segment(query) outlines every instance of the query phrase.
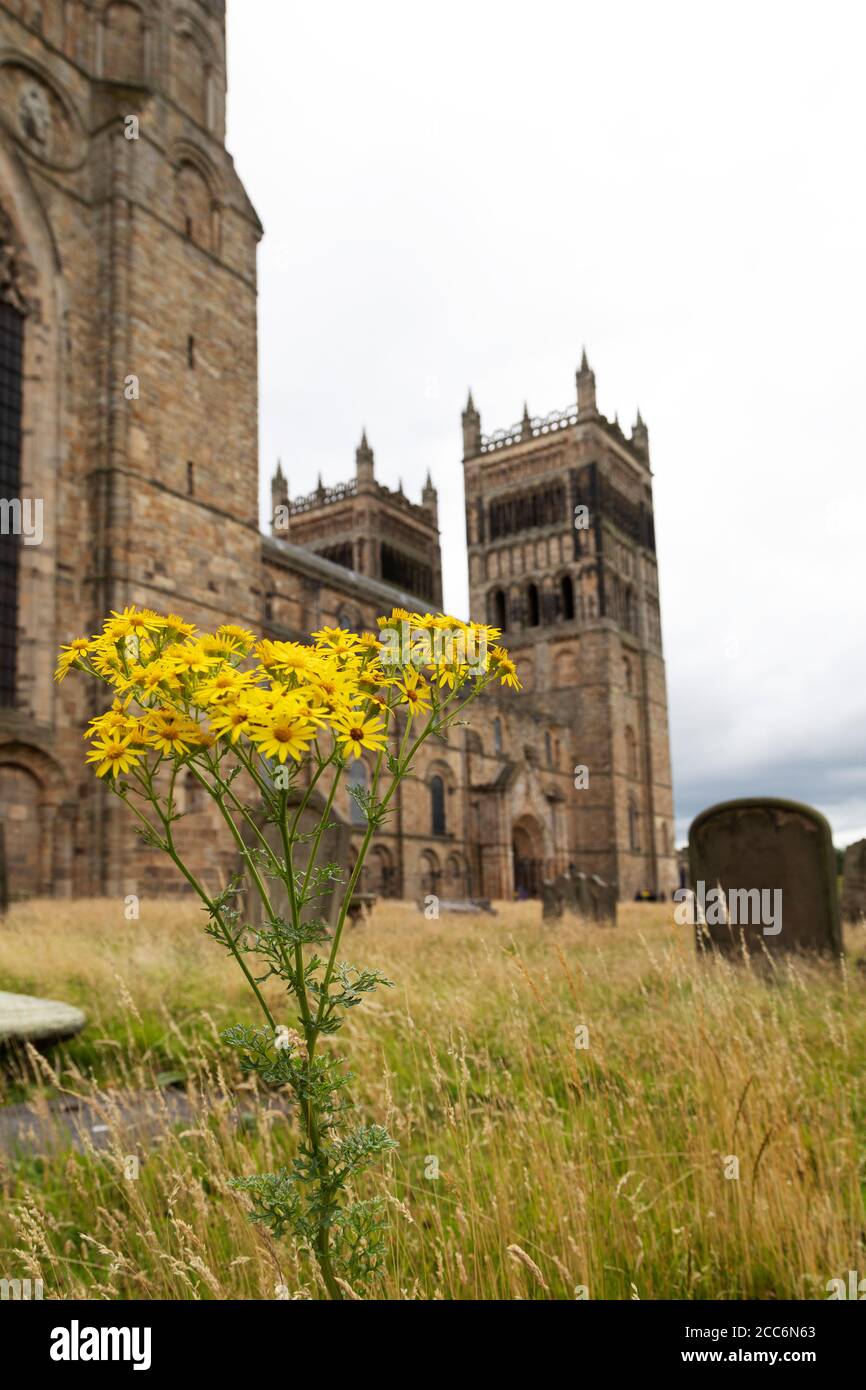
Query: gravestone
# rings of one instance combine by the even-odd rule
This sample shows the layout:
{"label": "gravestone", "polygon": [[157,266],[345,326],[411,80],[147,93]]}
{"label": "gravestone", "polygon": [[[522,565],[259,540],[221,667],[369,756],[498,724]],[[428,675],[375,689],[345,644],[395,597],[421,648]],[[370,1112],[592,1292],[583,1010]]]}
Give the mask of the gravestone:
{"label": "gravestone", "polygon": [[562,916],[563,908],[562,900],[553,881],[545,879],[542,884],[542,921],[558,920]]}
{"label": "gravestone", "polygon": [[545,880],[542,885],[542,920],[558,920],[565,912],[597,922],[616,922],[617,898],[616,885],[607,883],[597,875],[589,876],[584,873],[567,872],[557,876],[556,880]]}
{"label": "gravestone", "polygon": [[562,910],[576,915],[580,913],[580,906],[577,879],[569,873],[562,873],[554,881],[554,887],[562,904]]}
{"label": "gravestone", "polygon": [[860,840],[847,847],[844,858],[841,913],[844,920],[859,921],[866,915],[866,840]]}
{"label": "gravestone", "polygon": [[749,798],[718,804],[702,812],[692,824],[689,834],[689,862],[691,886],[698,907],[694,914],[699,949],[715,949],[724,954],[741,954],[744,943],[753,959],[767,953],[806,952],[839,956],[842,949],[840,920],[836,888],[835,854],[830,828],[823,816],[808,805],[770,798]]}
{"label": "gravestone", "polygon": [[592,907],[593,919],[598,922],[605,921],[616,923],[617,897],[617,886],[607,883],[597,875],[592,875],[588,884]]}
{"label": "gravestone", "polygon": [[[351,859],[351,828],[332,806],[329,818],[329,825],[322,835],[316,858],[316,865],[320,869],[330,863],[336,863],[341,871],[341,878],[331,891],[309,901],[301,916],[305,922],[319,917],[332,928],[336,925],[343,893],[353,866]],[[254,926],[260,926],[264,920],[264,906],[255,884],[251,883],[247,866],[239,858],[238,869],[244,879],[243,908],[245,921]],[[291,917],[288,894],[281,880],[268,877],[258,868],[275,914],[287,920]],[[326,801],[315,792],[309,804],[301,814],[296,833],[302,836],[312,834],[317,829]],[[261,832],[274,853],[282,860],[283,854],[282,837],[278,826],[269,821],[260,825]],[[305,873],[313,843],[308,840],[295,843],[293,857],[296,872]],[[250,827],[244,823],[242,834],[247,845],[260,844]],[[302,794],[295,792],[289,796],[289,822]]]}

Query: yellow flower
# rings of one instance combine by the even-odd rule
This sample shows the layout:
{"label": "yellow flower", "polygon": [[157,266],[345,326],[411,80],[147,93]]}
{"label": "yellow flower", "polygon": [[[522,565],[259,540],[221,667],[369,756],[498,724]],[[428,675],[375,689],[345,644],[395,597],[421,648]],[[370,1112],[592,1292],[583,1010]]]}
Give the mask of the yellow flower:
{"label": "yellow flower", "polygon": [[439,659],[434,669],[434,675],[440,687],[448,686],[453,690],[457,684],[462,684],[468,669],[466,665],[462,663],[450,661],[443,657]]}
{"label": "yellow flower", "polygon": [[242,734],[249,735],[251,730],[249,710],[235,704],[230,705],[226,704],[216,714],[211,716],[210,727],[210,732],[220,738],[229,733],[231,743],[236,743]]}
{"label": "yellow flower", "polygon": [[213,663],[213,659],[207,656],[202,646],[198,643],[188,644],[170,646],[165,655],[175,664],[175,668],[180,675],[186,672],[192,674],[208,673]]}
{"label": "yellow flower", "polygon": [[80,638],[61,648],[61,652],[54,678],[59,682],[65,678],[72,666],[78,664],[92,647],[92,643],[87,638]]}
{"label": "yellow flower", "polygon": [[429,686],[419,676],[417,672],[407,671],[404,678],[403,682],[398,682],[397,688],[401,693],[400,703],[407,705],[411,715],[430,710]]}
{"label": "yellow flower", "polygon": [[143,721],[143,725],[148,743],[165,754],[177,753],[182,754],[198,743],[198,725],[175,710],[163,709],[148,714]]}
{"label": "yellow flower", "polygon": [[98,778],[107,775],[116,778],[118,774],[125,774],[138,763],[143,755],[143,750],[131,748],[132,735],[118,736],[107,734],[94,742],[91,752],[87,754],[86,761],[98,764],[96,771]]}
{"label": "yellow flower", "polygon": [[233,644],[235,650],[241,649],[245,652],[249,651],[255,643],[256,639],[252,632],[232,624],[223,624],[217,630],[217,638]]}
{"label": "yellow flower", "polygon": [[330,648],[341,654],[352,650],[359,646],[361,640],[359,636],[346,629],[326,627],[311,635],[317,644],[325,648]]}
{"label": "yellow flower", "polygon": [[270,659],[267,664],[282,673],[299,675],[305,674],[316,667],[317,658],[315,653],[309,648],[297,643],[278,642],[270,643]]}
{"label": "yellow flower", "polygon": [[119,700],[115,700],[110,710],[90,720],[89,728],[82,737],[93,738],[97,733],[101,736],[110,733],[118,736],[121,730],[131,732],[137,729],[137,720],[129,716],[123,703]]}
{"label": "yellow flower", "polygon": [[180,617],[174,614],[170,614],[165,620],[165,625],[169,635],[173,635],[175,638],[180,637],[190,638],[195,634],[196,630],[195,625],[184,620]]}
{"label": "yellow flower", "polygon": [[334,735],[344,757],[352,756],[356,759],[360,757],[363,749],[378,751],[385,746],[386,738],[384,721],[380,718],[365,718],[359,711],[348,711],[334,727]]}
{"label": "yellow flower", "polygon": [[163,660],[158,660],[145,667],[141,666],[133,667],[130,671],[130,683],[145,692],[152,693],[158,690],[159,686],[164,684],[176,688],[180,683],[171,665]]}
{"label": "yellow flower", "polygon": [[145,637],[150,632],[166,627],[166,619],[150,610],[145,609],[139,610],[132,606],[128,606],[120,613],[112,611],[111,618],[106,620],[104,627],[105,635],[115,641],[128,636]]}
{"label": "yellow flower", "polygon": [[299,762],[316,735],[316,726],[290,704],[278,703],[275,709],[251,730],[250,738],[258,747],[258,751],[265,757],[277,759],[284,764],[288,756]]}
{"label": "yellow flower", "polygon": [[495,672],[500,678],[500,683],[519,691],[522,687],[518,677],[516,664],[508,655],[507,651],[500,647],[494,647],[492,652]]}
{"label": "yellow flower", "polygon": [[204,707],[211,704],[226,702],[232,697],[236,697],[252,680],[252,673],[242,672],[227,664],[223,664],[207,681],[202,682],[195,694],[195,704]]}

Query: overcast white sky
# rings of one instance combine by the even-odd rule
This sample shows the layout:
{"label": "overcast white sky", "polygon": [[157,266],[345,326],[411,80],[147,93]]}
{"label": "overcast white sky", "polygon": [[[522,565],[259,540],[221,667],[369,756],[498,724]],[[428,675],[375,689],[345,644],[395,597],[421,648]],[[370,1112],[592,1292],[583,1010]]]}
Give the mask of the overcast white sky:
{"label": "overcast white sky", "polygon": [[866,403],[863,392],[866,315],[863,62],[866,10],[858,3],[633,3],[628,0],[440,0],[434,5],[388,0],[229,0],[229,146],[267,232],[260,253],[262,502],[278,454],[294,494],[351,477],[362,425],[376,453],[377,477],[417,498],[428,466],[439,489],[448,607],[463,614],[467,599],[459,416],[470,384],[486,432],[517,420],[527,398],[532,414],[564,407],[574,399],[574,374],[584,342],[597,375],[600,408],[630,426],[639,404],[650,430],[679,839],[699,809],[727,796],[763,793],[805,799],[828,814],[838,844],[866,834]]}

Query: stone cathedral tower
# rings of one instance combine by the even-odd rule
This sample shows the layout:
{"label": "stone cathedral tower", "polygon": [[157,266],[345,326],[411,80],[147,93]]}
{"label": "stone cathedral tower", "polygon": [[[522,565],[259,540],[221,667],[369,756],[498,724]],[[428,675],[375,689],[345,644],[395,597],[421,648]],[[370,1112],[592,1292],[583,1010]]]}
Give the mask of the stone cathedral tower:
{"label": "stone cathedral tower", "polygon": [[5,520],[0,545],[0,788],[12,880],[33,892],[121,892],[129,886],[129,836],[112,801],[81,772],[81,730],[91,709],[84,683],[53,684],[57,644],[92,629],[108,610],[132,602],[181,612],[202,624],[232,618],[252,627],[259,621],[262,556],[257,514],[257,371],[256,252],[262,229],[225,148],[225,0],[0,0],[0,463],[3,498],[41,503],[41,536],[16,535]]}
{"label": "stone cathedral tower", "polygon": [[[576,869],[617,882],[622,899],[646,888],[669,895],[677,883],[664,663],[662,650],[648,432],[639,414],[630,436],[598,411],[594,375],[584,355],[576,380],[576,404],[567,410],[532,419],[527,411],[514,427],[485,436],[471,394],[462,419],[471,616],[501,627],[525,682],[529,707],[545,736],[540,761],[556,768],[567,762],[579,770],[559,813],[567,820],[569,852]],[[514,826],[513,854],[516,877],[537,878],[533,866],[543,857],[530,823]],[[506,728],[505,739],[513,747],[520,733]]]}

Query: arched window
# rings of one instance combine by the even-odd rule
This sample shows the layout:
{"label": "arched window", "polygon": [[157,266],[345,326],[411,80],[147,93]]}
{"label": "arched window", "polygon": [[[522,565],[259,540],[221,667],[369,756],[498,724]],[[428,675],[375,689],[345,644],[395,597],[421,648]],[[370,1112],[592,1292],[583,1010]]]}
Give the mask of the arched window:
{"label": "arched window", "polygon": [[499,588],[491,593],[489,611],[491,624],[503,631],[507,628],[507,606],[505,593]]}
{"label": "arched window", "polygon": [[115,82],[141,82],[144,77],[144,22],[140,7],[125,0],[114,0],[105,10],[103,21],[104,26],[103,73],[106,79]]}
{"label": "arched window", "polygon": [[421,883],[422,894],[426,896],[431,894],[435,895],[439,893],[439,889],[441,877],[441,872],[438,859],[432,851],[424,850],[420,857]]}
{"label": "arched window", "polygon": [[575,616],[574,588],[573,581],[570,575],[563,575],[560,581],[561,605],[562,617],[564,621],[573,621]]}
{"label": "arched window", "polygon": [[527,587],[526,594],[526,616],[527,625],[533,627],[540,625],[540,608],[539,593],[537,585],[532,581]]}
{"label": "arched window", "polygon": [[633,694],[633,679],[632,666],[628,657],[623,657],[623,668],[624,682],[626,693]]}
{"label": "arched window", "polygon": [[431,828],[434,835],[446,835],[445,785],[441,776],[436,775],[431,779],[430,786],[431,808]]}
{"label": "arched window", "polygon": [[468,875],[465,862],[460,855],[453,854],[448,857],[445,868],[445,881],[444,886],[446,895],[451,898],[466,898],[469,892]]}
{"label": "arched window", "polygon": [[361,758],[351,761],[347,771],[347,790],[349,805],[349,816],[353,825],[367,825],[367,818],[363,808],[357,799],[357,795],[352,793],[353,788],[367,789],[368,779],[367,767]]}
{"label": "arched window", "polygon": [[497,717],[493,722],[493,734],[494,748],[496,753],[501,754],[503,750],[503,745],[502,724],[501,719]]}
{"label": "arched window", "polygon": [[640,851],[639,815],[637,805],[633,799],[630,799],[628,808],[629,828],[629,839],[630,849],[634,852]]}
{"label": "arched window", "polygon": [[197,167],[189,161],[184,161],[177,170],[176,185],[178,213],[181,230],[191,240],[208,249],[213,249],[214,237],[213,203],[207,180]]}
{"label": "arched window", "polygon": [[546,730],[545,735],[545,758],[547,767],[553,765],[553,747],[550,733]]}
{"label": "arched window", "polygon": [[383,898],[389,898],[395,896],[395,875],[392,857],[388,849],[381,845],[373,846],[368,863],[370,872],[368,885],[369,891]]}
{"label": "arched window", "polygon": [[638,771],[637,740],[633,729],[627,725],[625,732],[626,756],[626,769],[628,777],[637,777]]}

